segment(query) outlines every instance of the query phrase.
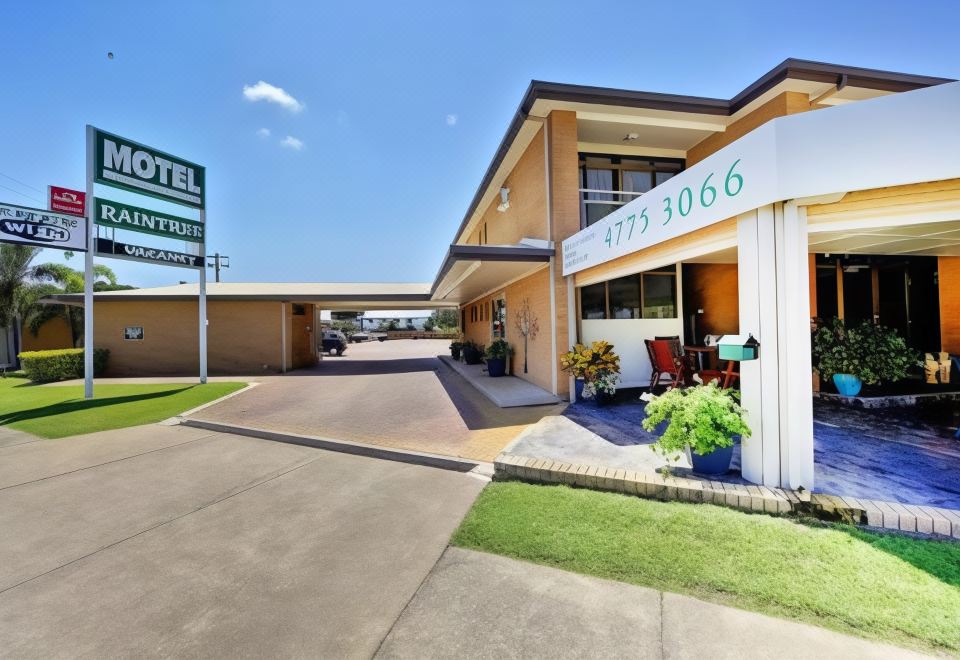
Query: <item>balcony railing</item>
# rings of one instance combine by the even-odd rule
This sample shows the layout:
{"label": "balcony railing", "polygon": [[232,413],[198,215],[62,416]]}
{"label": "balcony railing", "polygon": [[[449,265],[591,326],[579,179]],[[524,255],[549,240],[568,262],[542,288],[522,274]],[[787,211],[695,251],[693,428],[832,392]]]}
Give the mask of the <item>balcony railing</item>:
{"label": "balcony railing", "polygon": [[580,188],[581,227],[587,227],[613,212],[628,202],[645,193],[639,192],[613,191],[608,190]]}

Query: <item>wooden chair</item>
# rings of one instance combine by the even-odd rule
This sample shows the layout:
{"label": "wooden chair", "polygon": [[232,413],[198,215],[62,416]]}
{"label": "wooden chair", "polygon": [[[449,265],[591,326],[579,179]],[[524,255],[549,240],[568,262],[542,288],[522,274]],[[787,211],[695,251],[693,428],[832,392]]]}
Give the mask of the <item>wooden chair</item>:
{"label": "wooden chair", "polygon": [[716,380],[722,389],[726,389],[732,386],[740,378],[740,374],[734,371],[735,361],[729,360],[726,367],[723,371],[717,370],[700,370],[699,375],[705,385]]}
{"label": "wooden chair", "polygon": [[660,384],[661,379],[665,376],[669,376],[670,380],[668,389],[672,389],[684,383],[686,372],[685,362],[682,357],[677,357],[672,340],[645,340],[646,345],[652,368],[650,387],[651,391]]}

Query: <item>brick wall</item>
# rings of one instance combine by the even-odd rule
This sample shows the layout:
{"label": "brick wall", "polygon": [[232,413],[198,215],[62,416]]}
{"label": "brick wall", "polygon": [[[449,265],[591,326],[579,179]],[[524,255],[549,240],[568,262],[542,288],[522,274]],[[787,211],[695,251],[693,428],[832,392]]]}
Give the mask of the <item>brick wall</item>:
{"label": "brick wall", "polygon": [[31,333],[28,327],[24,326],[21,336],[21,351],[32,351],[56,349],[73,348],[72,336],[69,322],[63,318],[53,318],[44,323],[38,330],[37,336]]}
{"label": "brick wall", "polygon": [[685,164],[689,167],[776,117],[810,110],[809,99],[808,95],[800,92],[785,92],[775,97],[747,115],[729,125],[725,131],[712,134],[688,150]]}
{"label": "brick wall", "polygon": [[499,192],[487,208],[467,242],[471,244],[512,245],[524,238],[546,239],[546,189],[544,155],[544,132],[541,128],[502,185],[509,190],[509,208],[502,212],[497,210],[500,200]]}
{"label": "brick wall", "polygon": [[[192,301],[146,301],[142,302],[98,301],[95,306],[95,346],[111,349],[107,376],[189,375],[197,373],[199,366],[198,331],[198,305]],[[208,306],[208,368],[211,375],[250,374],[279,371],[281,355],[281,302],[237,302],[209,301]],[[144,338],[140,341],[123,340],[125,326],[143,326]],[[288,332],[293,323],[288,323]]]}

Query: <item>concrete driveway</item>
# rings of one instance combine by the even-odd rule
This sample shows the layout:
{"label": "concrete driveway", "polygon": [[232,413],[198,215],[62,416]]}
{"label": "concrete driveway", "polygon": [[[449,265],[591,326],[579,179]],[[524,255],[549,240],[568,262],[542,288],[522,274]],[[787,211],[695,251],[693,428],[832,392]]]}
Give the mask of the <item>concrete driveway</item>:
{"label": "concrete driveway", "polygon": [[258,387],[193,415],[194,419],[307,435],[311,435],[491,462],[523,429],[547,415],[559,414],[565,404],[501,409],[438,360],[436,355],[449,352],[449,340],[394,340],[350,345],[344,356],[325,357],[316,368],[296,370],[285,376],[265,378]]}
{"label": "concrete driveway", "polygon": [[182,427],[148,426],[51,441],[20,436],[0,449],[0,656],[17,658],[171,656],[212,657],[371,657],[445,548],[448,539],[484,483],[472,475]]}

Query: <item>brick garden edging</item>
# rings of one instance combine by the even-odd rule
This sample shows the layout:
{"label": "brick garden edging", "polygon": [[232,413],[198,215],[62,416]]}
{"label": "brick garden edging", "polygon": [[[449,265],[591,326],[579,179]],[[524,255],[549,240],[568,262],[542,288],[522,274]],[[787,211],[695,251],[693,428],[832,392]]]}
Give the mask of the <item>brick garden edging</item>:
{"label": "brick garden edging", "polygon": [[494,479],[516,479],[536,483],[554,483],[615,492],[667,501],[671,500],[722,505],[746,511],[781,515],[795,513],[813,516],[821,519],[900,531],[960,539],[960,511],[780,489],[761,486],[736,484],[674,476],[667,477],[655,472],[642,472],[534,458],[502,452],[494,461]]}

